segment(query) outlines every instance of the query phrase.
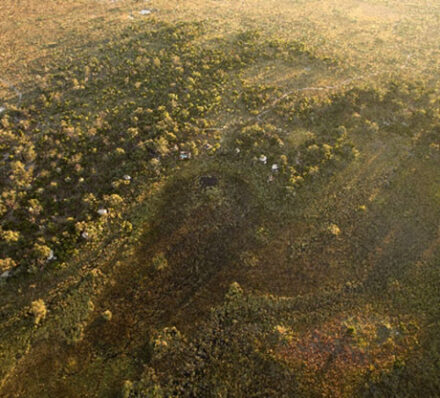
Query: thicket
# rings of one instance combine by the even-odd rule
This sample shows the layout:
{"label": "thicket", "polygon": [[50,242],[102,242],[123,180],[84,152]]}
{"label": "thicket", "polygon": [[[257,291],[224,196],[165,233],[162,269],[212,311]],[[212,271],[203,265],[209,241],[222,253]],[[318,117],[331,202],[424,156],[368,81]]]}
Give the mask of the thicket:
{"label": "thicket", "polygon": [[[166,328],[152,337],[150,341],[152,359],[138,382],[131,385],[130,397],[253,396],[299,397],[336,396],[360,396],[365,386],[370,386],[369,382],[402,367],[416,341],[412,335],[410,323],[402,321],[398,323],[367,309],[360,315],[348,313],[342,310],[353,297],[351,292],[326,292],[308,297],[284,298],[255,296],[245,293],[237,283],[233,283],[230,287],[223,305],[213,310],[209,319],[193,337],[185,337],[175,327]],[[309,333],[300,332],[298,327],[305,317],[314,317],[323,323]],[[329,312],[333,316],[327,320]],[[339,309],[340,315],[334,317]]]}
{"label": "thicket", "polygon": [[218,149],[219,135],[210,130],[215,116],[225,110],[226,98],[233,84],[230,75],[261,59],[279,58],[290,63],[300,54],[313,58],[309,50],[300,44],[271,40],[257,46],[259,35],[255,32],[239,35],[232,45],[232,52],[223,47],[211,49],[196,42],[204,27],[200,24],[181,24],[177,26],[154,23],[146,26],[134,26],[124,36],[104,45],[94,54],[79,62],[73,59],[41,77],[38,87],[20,107],[10,106],[1,119],[0,198],[2,270],[17,269],[34,271],[47,267],[50,262],[61,264],[69,258],[82,241],[98,238],[110,220],[119,217],[122,210],[133,197],[140,181],[160,179],[167,165],[176,161],[181,150],[197,155],[206,148]]}

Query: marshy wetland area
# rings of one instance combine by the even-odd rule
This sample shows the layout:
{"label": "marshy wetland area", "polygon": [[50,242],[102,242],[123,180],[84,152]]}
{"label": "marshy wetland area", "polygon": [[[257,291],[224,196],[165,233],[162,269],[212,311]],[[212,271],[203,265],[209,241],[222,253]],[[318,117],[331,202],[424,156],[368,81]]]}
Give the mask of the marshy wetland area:
{"label": "marshy wetland area", "polygon": [[0,0],[0,398],[147,398],[190,397],[201,398],[440,397],[440,2],[428,0]]}

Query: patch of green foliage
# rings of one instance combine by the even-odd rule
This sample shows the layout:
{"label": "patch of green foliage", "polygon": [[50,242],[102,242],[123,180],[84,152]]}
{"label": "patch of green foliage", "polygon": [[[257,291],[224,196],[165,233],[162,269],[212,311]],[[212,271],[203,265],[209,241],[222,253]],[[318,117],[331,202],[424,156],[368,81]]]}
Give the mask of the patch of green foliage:
{"label": "patch of green foliage", "polygon": [[[393,80],[379,90],[373,83],[329,93],[284,92],[282,87],[248,83],[243,74],[252,66],[271,60],[290,65],[300,57],[333,68],[338,62],[315,54],[306,43],[264,39],[256,31],[244,32],[229,41],[219,41],[214,47],[203,42],[203,23],[169,24],[153,21],[130,27],[118,40],[114,39],[77,61],[73,59],[48,74],[29,100],[1,117],[0,168],[0,270],[41,272],[49,281],[72,268],[72,275],[17,309],[6,307],[2,327],[2,376],[18,365],[31,380],[34,356],[58,369],[43,386],[56,394],[69,384],[70,397],[88,393],[107,397],[122,389],[123,396],[320,396],[326,391],[334,396],[403,394],[400,383],[421,366],[429,370],[426,377],[411,377],[405,388],[411,393],[435,391],[438,353],[436,334],[438,294],[434,286],[439,274],[433,265],[425,275],[414,264],[422,254],[418,245],[412,257],[393,259],[397,252],[380,246],[394,237],[387,224],[395,214],[393,193],[409,193],[410,171],[396,170],[384,183],[395,184],[395,191],[383,189],[377,202],[369,187],[359,193],[364,202],[343,206],[351,184],[362,187],[362,172],[343,184],[345,191],[337,192],[337,181],[376,159],[364,149],[372,142],[387,145],[396,142],[408,151],[403,165],[412,164],[420,177],[425,170],[435,179],[439,153],[438,133],[440,124],[438,92],[419,83]],[[433,240],[439,184],[427,189],[422,214],[415,210],[414,199],[400,198],[405,218],[396,233],[404,243],[411,223],[421,219],[422,243]],[[106,256],[105,278],[92,264],[74,267],[73,257],[92,248]],[[239,285],[233,284],[221,305],[227,286],[234,279],[256,291],[293,296],[285,298],[243,293]],[[111,257],[132,233],[122,264]],[[38,396],[41,388],[26,380],[21,387],[30,396]],[[203,187],[202,176],[215,177],[215,186]],[[57,345],[50,354],[38,351],[39,346]],[[399,318],[385,313],[382,305],[399,311]],[[77,354],[82,367],[69,358]],[[20,277],[0,285],[6,288]],[[21,366],[21,354],[30,360]],[[426,325],[426,333],[419,332],[419,325]],[[181,323],[187,332],[172,326]],[[416,316],[424,311],[426,320]]]}
{"label": "patch of green foliage", "polygon": [[[232,283],[223,304],[212,311],[208,320],[193,337],[186,337],[173,327],[157,332],[150,340],[152,359],[138,382],[131,386],[130,397],[204,396],[208,397],[231,396],[267,396],[288,397],[293,396],[310,397],[328,393],[338,397],[341,390],[331,388],[346,376],[352,385],[344,386],[346,393],[360,393],[356,389],[372,377],[379,374],[377,367],[383,371],[399,367],[405,354],[395,349],[395,354],[384,354],[391,343],[398,347],[406,342],[408,332],[404,322],[391,326],[373,314],[363,314],[362,324],[356,326],[356,331],[350,326],[354,321],[347,316],[336,325],[321,324],[308,338],[298,327],[306,313],[309,317],[314,314],[319,317],[345,307],[353,297],[349,291],[328,292],[308,297],[286,298],[268,297],[245,294],[239,284]],[[387,341],[378,339],[383,328],[393,335]],[[351,376],[347,377],[346,372],[354,372]],[[383,361],[382,370],[379,361]]]}
{"label": "patch of green foliage", "polygon": [[[196,44],[195,40],[202,34],[202,24],[182,24],[175,26],[159,24],[133,26],[120,38],[104,45],[94,55],[79,63],[73,62],[60,66],[59,70],[47,74],[33,95],[35,99],[5,114],[1,120],[1,194],[0,210],[3,239],[0,247],[4,261],[11,261],[22,270],[40,270],[56,257],[60,263],[68,259],[80,242],[85,231],[89,236],[101,231],[111,219],[116,217],[135,193],[139,176],[157,178],[168,164],[173,163],[179,150],[185,150],[197,155],[205,143],[214,139],[208,133],[213,117],[224,109],[224,96],[229,92],[231,83],[229,74],[260,59],[276,57],[292,57],[299,53],[309,54],[298,45],[293,46],[285,42],[268,42],[258,46],[255,35],[240,35],[234,43],[232,51],[205,48]],[[97,215],[100,208],[107,211],[105,217]]]}

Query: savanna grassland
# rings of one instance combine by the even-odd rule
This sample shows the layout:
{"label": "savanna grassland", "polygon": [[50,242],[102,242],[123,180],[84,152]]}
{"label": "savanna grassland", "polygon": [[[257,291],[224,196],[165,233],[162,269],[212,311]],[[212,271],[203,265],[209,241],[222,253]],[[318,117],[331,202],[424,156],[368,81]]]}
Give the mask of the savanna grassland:
{"label": "savanna grassland", "polygon": [[439,82],[440,5],[435,1],[385,0],[242,0],[60,1],[2,0],[0,7],[0,397],[434,397],[440,396],[440,92]]}

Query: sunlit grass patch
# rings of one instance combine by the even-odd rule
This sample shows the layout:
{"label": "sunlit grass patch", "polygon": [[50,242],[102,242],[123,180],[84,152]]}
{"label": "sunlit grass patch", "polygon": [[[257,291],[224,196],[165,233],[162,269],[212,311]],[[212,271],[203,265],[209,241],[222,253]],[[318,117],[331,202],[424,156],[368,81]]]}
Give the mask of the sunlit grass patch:
{"label": "sunlit grass patch", "polygon": [[381,375],[390,371],[396,366],[402,365],[417,346],[418,338],[417,334],[418,328],[414,322],[391,321],[387,316],[381,316],[368,310],[349,318],[346,314],[335,318],[304,335],[287,329],[277,330],[280,336],[279,356],[290,363],[301,374],[300,383],[304,392],[313,391],[317,394],[330,397],[355,395],[362,384],[362,379],[374,379]]}

